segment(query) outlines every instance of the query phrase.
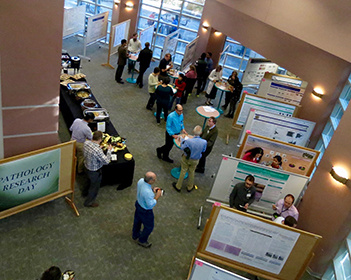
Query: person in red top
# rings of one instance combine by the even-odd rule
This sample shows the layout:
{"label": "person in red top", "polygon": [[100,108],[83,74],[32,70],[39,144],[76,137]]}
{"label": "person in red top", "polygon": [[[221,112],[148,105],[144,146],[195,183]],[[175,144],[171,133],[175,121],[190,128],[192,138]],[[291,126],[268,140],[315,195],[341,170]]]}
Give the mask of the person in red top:
{"label": "person in red top", "polygon": [[263,149],[259,147],[256,147],[251,149],[247,151],[246,151],[242,159],[248,161],[256,163],[259,163],[264,153]]}
{"label": "person in red top", "polygon": [[181,104],[181,100],[186,86],[185,79],[185,78],[184,74],[180,73],[178,79],[176,79],[175,83],[175,87],[177,90],[177,91],[173,97],[170,103],[169,109],[170,111],[173,105],[175,99],[176,101],[176,105],[179,104]]}
{"label": "person in red top", "polygon": [[185,90],[183,94],[181,102],[182,104],[186,104],[188,96],[192,93],[194,86],[196,82],[197,77],[196,68],[194,65],[190,65],[190,69],[185,75],[186,81],[186,85]]}

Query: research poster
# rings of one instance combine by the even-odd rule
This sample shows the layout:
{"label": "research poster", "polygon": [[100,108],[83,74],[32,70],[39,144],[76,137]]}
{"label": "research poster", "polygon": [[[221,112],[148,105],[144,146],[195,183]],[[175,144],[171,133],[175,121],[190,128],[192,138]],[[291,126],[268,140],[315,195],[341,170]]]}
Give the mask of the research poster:
{"label": "research poster", "polygon": [[139,32],[139,38],[141,42],[142,48],[142,50],[145,46],[146,41],[147,42],[151,43],[150,44],[151,47],[153,37],[154,27],[153,25]]}
{"label": "research poster", "polygon": [[193,41],[188,44],[187,45],[184,54],[181,67],[182,71],[183,71],[187,68],[192,64],[194,60],[195,52],[198,40],[199,37],[196,37]]}
{"label": "research poster", "polygon": [[0,165],[0,211],[8,209],[31,201],[59,191],[60,158],[60,149],[54,150],[13,161]]}
{"label": "research poster", "polygon": [[284,266],[300,235],[299,233],[292,231],[273,225],[251,218],[223,209],[220,210],[205,250],[209,252],[243,264],[248,265],[278,275]]}
{"label": "research poster", "polygon": [[65,7],[64,12],[64,18],[63,33],[63,37],[68,37],[66,36],[72,35],[80,31],[84,31],[85,25],[85,17],[86,5],[82,5],[75,7],[66,9]]}
{"label": "research poster", "polygon": [[88,44],[102,38],[106,37],[107,33],[108,17],[109,12],[105,12],[97,15],[92,16],[88,18],[87,31],[86,40],[86,44]]}
{"label": "research poster", "polygon": [[[259,110],[251,109],[246,123],[243,131],[249,130],[252,134],[256,134],[262,136],[276,140],[292,144],[299,146],[307,146],[310,137],[312,133],[315,126],[315,122],[305,120],[292,117],[283,116]],[[240,145],[242,142],[245,134],[243,134],[240,140]]]}
{"label": "research poster", "polygon": [[240,159],[244,156],[245,152],[255,147],[260,147],[264,150],[264,154],[259,164],[270,165],[272,161],[274,156],[278,155],[282,157],[282,169],[289,172],[302,175],[306,175],[311,168],[319,154],[317,151],[301,147],[278,142],[253,135],[248,135],[245,143],[241,153],[239,156]]}
{"label": "research poster", "polygon": [[126,39],[128,42],[127,38],[126,33],[127,22],[123,22],[123,23],[115,25],[114,26],[114,40],[113,47],[116,47],[121,44],[121,40],[124,39]]}
{"label": "research poster", "polygon": [[247,119],[250,111],[253,109],[261,110],[274,113],[283,116],[292,117],[296,108],[294,105],[286,104],[276,101],[270,100],[260,97],[249,94],[245,94],[241,101],[242,103],[241,107],[236,123],[238,125],[245,125]]}
{"label": "research poster", "polygon": [[269,61],[260,59],[250,59],[243,76],[242,83],[244,85],[253,84],[251,85],[255,84],[259,85],[266,72],[275,73],[278,69],[278,65]]}
{"label": "research poster", "polygon": [[177,43],[178,43],[179,33],[179,29],[174,32],[168,35],[165,40],[162,52],[162,58],[166,55],[164,54],[170,53],[172,56],[172,61],[174,61],[174,57]]}

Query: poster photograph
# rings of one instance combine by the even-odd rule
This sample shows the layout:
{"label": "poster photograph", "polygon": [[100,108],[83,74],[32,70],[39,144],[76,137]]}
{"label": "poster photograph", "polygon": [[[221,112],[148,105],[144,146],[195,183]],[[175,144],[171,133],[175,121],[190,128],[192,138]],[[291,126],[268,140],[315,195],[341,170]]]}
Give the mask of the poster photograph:
{"label": "poster photograph", "polygon": [[59,190],[60,162],[61,153],[59,148],[51,151],[12,161],[0,165],[0,212],[8,209],[34,200],[56,192]]}

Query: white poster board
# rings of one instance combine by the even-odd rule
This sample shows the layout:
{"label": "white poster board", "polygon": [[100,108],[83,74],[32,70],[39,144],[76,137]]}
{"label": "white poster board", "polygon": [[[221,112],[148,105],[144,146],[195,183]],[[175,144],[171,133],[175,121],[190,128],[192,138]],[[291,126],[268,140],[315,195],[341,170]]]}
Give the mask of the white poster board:
{"label": "white poster board", "polygon": [[229,197],[234,187],[237,183],[244,182],[246,175],[253,175],[255,178],[255,183],[259,183],[259,188],[256,189],[255,201],[250,205],[249,210],[263,212],[267,214],[273,214],[272,204],[276,203],[280,199],[284,198],[288,194],[294,194],[296,204],[300,195],[308,181],[308,177],[281,170],[275,169],[262,165],[253,163],[229,156],[223,155],[222,161],[218,170],[215,181],[208,199],[229,205]]}
{"label": "white poster board", "polygon": [[181,66],[181,70],[184,71],[184,69],[189,68],[189,66],[193,63],[196,49],[197,44],[199,36],[198,35],[192,42],[188,43],[185,50],[184,55]]}
{"label": "white poster board", "polygon": [[86,37],[86,44],[88,44],[103,38],[106,37],[107,33],[108,17],[108,13],[110,12],[105,12],[97,15],[92,16],[88,18],[87,30]]}
{"label": "white poster board", "polygon": [[248,280],[248,279],[238,275],[219,267],[212,264],[204,261],[200,259],[196,258],[193,265],[190,277],[187,279],[192,280],[244,280]]}
{"label": "white poster board", "polygon": [[264,271],[275,274],[279,274],[284,266],[297,241],[300,236],[300,233],[287,229],[230,211],[222,208],[218,215],[205,251],[228,259],[240,263],[257,268]]}
{"label": "white poster board", "polygon": [[288,103],[290,104],[299,105],[303,96],[308,83],[300,79],[287,76],[283,75],[280,75],[272,73],[266,73],[261,81],[260,86],[257,92],[257,95],[275,100],[282,102]]}
{"label": "white poster board", "polygon": [[64,38],[84,30],[85,28],[85,15],[86,5],[81,5],[83,6],[79,6],[71,8],[65,8],[64,11],[64,15],[63,34],[63,38]]}
{"label": "white poster board", "polygon": [[242,82],[243,85],[252,85],[256,84],[259,85],[266,72],[276,73],[278,69],[278,65],[268,60],[264,59],[250,59],[243,75]]}
{"label": "white poster board", "polygon": [[122,39],[126,39],[128,42],[128,37],[130,25],[130,20],[126,20],[126,21],[120,23],[112,26],[111,29],[111,41],[110,39],[111,48],[110,55],[117,53],[119,47]]}
{"label": "white poster board", "polygon": [[310,121],[297,118],[279,115],[265,111],[253,109],[251,109],[244,127],[243,127],[238,144],[241,145],[245,136],[245,133],[248,129],[252,134],[256,134],[258,135],[292,144],[305,147],[308,145],[309,139],[312,133],[316,123]]}
{"label": "white poster board", "polygon": [[[163,58],[166,55],[164,54],[170,53],[172,56],[172,58],[175,54],[176,46],[178,41],[179,35],[179,29],[170,34],[165,38],[164,44],[161,57]],[[173,59],[174,61],[174,58]]]}
{"label": "white poster board", "polygon": [[140,31],[139,34],[139,40],[140,38],[142,48],[144,48],[146,42],[149,42],[151,47],[153,37],[154,27],[153,25]]}
{"label": "white poster board", "polygon": [[272,100],[257,96],[252,94],[244,93],[244,94],[240,102],[240,108],[239,106],[240,111],[235,124],[238,125],[243,125],[246,123],[249,113],[252,109],[256,109],[273,113],[283,116],[291,117],[295,114],[296,106],[294,105],[287,104]]}

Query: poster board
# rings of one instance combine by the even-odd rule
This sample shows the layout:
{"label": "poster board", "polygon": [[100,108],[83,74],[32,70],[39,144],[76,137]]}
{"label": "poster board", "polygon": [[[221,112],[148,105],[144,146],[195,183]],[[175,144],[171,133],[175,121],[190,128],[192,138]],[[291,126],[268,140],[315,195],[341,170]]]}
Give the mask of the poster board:
{"label": "poster board", "polygon": [[262,79],[258,90],[256,94],[260,96],[287,103],[295,105],[299,105],[305,92],[308,83],[300,79],[291,77],[290,76],[282,75],[271,73],[265,73],[263,79]]}
{"label": "poster board", "polygon": [[246,93],[248,92],[243,92],[242,96],[234,115],[233,123],[233,127],[240,128],[246,123],[249,113],[251,109],[256,109],[274,113],[283,116],[291,117],[296,115],[299,107],[298,106],[276,101],[252,94]]}
{"label": "poster board", "polygon": [[[172,56],[172,58],[175,54],[176,46],[178,41],[179,35],[179,31],[180,31],[179,29],[170,34],[165,38],[164,44],[161,56],[162,58],[166,55],[164,54],[170,53]],[[174,58],[173,59],[174,61]]]}
{"label": "poster board", "polygon": [[81,31],[84,31],[85,27],[85,17],[86,5],[80,5],[82,6],[78,6],[71,8],[65,8],[64,11],[64,15],[63,34],[63,38],[65,38]]}
{"label": "poster board", "polygon": [[252,85],[256,84],[259,85],[266,72],[276,73],[278,69],[278,65],[266,59],[250,59],[243,75],[242,82],[243,85]]}
{"label": "poster board", "polygon": [[197,44],[199,36],[197,36],[193,41],[187,44],[185,50],[183,59],[181,65],[181,70],[183,71],[188,68],[189,68],[192,63],[193,63],[196,49]]}
{"label": "poster board", "polygon": [[86,40],[85,44],[87,45],[98,40],[103,38],[106,37],[107,33],[108,17],[109,12],[105,12],[89,17],[88,18],[87,27]]}
{"label": "poster board", "polygon": [[245,181],[246,176],[251,175],[255,176],[255,183],[259,184],[256,189],[255,201],[249,206],[249,210],[254,212],[264,213],[271,216],[274,212],[272,208],[272,204],[275,204],[278,200],[283,198],[288,194],[293,194],[295,198],[295,205],[309,179],[308,177],[276,169],[270,168],[266,166],[223,155],[221,163],[211,190],[208,200],[219,202],[229,205],[229,197],[235,185]]}
{"label": "poster board", "polygon": [[313,256],[313,253],[321,237],[304,231],[284,226],[265,219],[222,206],[213,206],[211,213],[210,218],[204,230],[197,250],[196,257],[237,269],[268,279],[293,280],[300,279]]}
{"label": "poster board", "polygon": [[310,121],[297,118],[284,116],[275,114],[261,110],[251,109],[248,116],[247,120],[241,132],[238,144],[241,145],[245,136],[245,132],[249,131],[253,134],[255,134],[276,140],[300,146],[307,146],[309,142],[309,139],[312,133],[316,123]]}
{"label": "poster board", "polygon": [[248,279],[219,267],[200,259],[196,258],[195,259],[191,268],[191,271],[188,280],[214,280],[218,279],[223,280],[248,280]]}
{"label": "poster board", "polygon": [[271,161],[272,161],[274,156],[278,155],[282,157],[282,169],[289,172],[306,176],[310,176],[320,152],[315,150],[304,147],[298,146],[280,141],[267,138],[262,136],[251,134],[246,134],[243,143],[240,147],[237,154],[236,158],[241,158],[244,156],[245,152],[255,147],[260,147],[264,150],[264,154],[259,164],[270,165]]}
{"label": "poster board", "polygon": [[112,55],[118,52],[118,46],[119,48],[122,39],[126,39],[128,43],[128,37],[130,25],[130,20],[131,19],[127,20],[118,24],[112,26],[111,29],[110,48],[110,54],[108,55]]}
{"label": "poster board", "polygon": [[146,42],[149,42],[151,47],[153,38],[154,28],[154,26],[152,25],[139,32],[139,38],[141,42],[142,50],[144,47]]}
{"label": "poster board", "polygon": [[66,198],[78,216],[79,214],[73,202],[76,158],[75,157],[75,140],[65,143],[8,158],[0,160],[0,219],[12,215],[66,195],[72,194],[72,199]]}

